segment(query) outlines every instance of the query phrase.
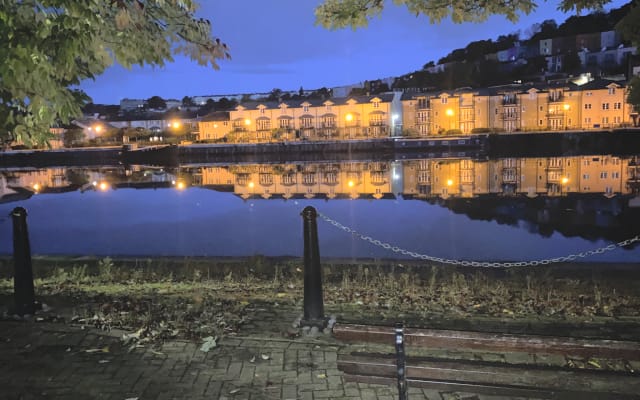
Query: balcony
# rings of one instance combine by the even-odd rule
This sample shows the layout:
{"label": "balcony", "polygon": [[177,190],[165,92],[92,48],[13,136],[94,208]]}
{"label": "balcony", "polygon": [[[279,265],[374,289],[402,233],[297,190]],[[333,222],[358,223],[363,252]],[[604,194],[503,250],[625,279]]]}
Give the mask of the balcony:
{"label": "balcony", "polygon": [[548,103],[561,103],[565,101],[565,96],[563,95],[552,95],[554,96],[549,96],[547,99]]}
{"label": "balcony", "polygon": [[503,99],[501,103],[503,107],[504,106],[517,106],[519,103],[516,97],[512,99],[510,98],[508,99]]}

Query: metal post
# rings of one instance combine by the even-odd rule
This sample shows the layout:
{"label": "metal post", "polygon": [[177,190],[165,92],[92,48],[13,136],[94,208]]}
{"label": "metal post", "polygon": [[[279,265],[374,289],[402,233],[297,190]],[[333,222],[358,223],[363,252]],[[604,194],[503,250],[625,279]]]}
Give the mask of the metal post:
{"label": "metal post", "polygon": [[322,283],[322,275],[321,271],[316,218],[317,218],[317,213],[314,207],[308,206],[301,213],[303,219],[304,251],[304,315],[300,326],[315,326],[322,329],[326,326],[326,321],[324,317]]}
{"label": "metal post", "polygon": [[16,207],[11,214],[13,222],[13,237],[14,259],[14,293],[15,313],[21,316],[28,314],[34,315],[36,308],[30,247],[26,219],[27,213],[25,209],[21,207]]}
{"label": "metal post", "polygon": [[397,375],[398,397],[399,400],[407,400],[407,392],[406,369],[406,357],[404,347],[404,328],[402,323],[397,323],[395,330],[395,342],[397,361]]}

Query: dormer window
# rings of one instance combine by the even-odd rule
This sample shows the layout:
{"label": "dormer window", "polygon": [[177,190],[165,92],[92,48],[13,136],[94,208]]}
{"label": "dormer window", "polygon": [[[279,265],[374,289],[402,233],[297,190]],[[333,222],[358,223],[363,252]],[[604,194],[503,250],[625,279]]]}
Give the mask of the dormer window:
{"label": "dormer window", "polygon": [[373,101],[373,108],[377,108],[375,109],[379,108],[380,104],[380,102],[378,101]]}
{"label": "dormer window", "polygon": [[309,112],[309,107],[308,105],[304,105],[303,107],[303,111],[305,112]]}

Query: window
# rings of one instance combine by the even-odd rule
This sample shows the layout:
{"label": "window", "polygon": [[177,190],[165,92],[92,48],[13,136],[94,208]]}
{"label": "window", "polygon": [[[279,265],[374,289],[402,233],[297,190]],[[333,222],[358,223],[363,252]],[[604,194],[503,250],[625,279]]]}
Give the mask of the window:
{"label": "window", "polygon": [[265,113],[265,108],[260,108],[260,114],[264,115]]}
{"label": "window", "polygon": [[313,126],[313,118],[311,117],[302,117],[301,120],[301,124],[302,128],[312,128]]}
{"label": "window", "polygon": [[587,109],[591,109],[592,107],[593,106],[589,103],[585,103],[587,104],[584,104],[584,108]]}
{"label": "window", "polygon": [[287,173],[283,175],[282,174],[281,181],[282,179],[282,184],[287,185],[292,185],[296,183],[296,177],[295,173]]}
{"label": "window", "polygon": [[331,111],[331,105],[326,105],[326,111]]}
{"label": "window", "polygon": [[283,118],[279,120],[279,127],[284,129],[288,129],[291,128],[291,120],[289,119]]}
{"label": "window", "polygon": [[448,98],[446,97],[442,97],[441,100],[441,104],[447,104]]}
{"label": "window", "polygon": [[620,176],[619,172],[612,172],[611,177],[614,179],[619,179],[620,177]]}
{"label": "window", "polygon": [[601,172],[600,174],[600,178],[602,179],[606,179],[607,177],[607,172]]}
{"label": "window", "polygon": [[588,117],[586,118],[585,119],[585,124],[589,124],[591,123],[591,119],[592,118]]}
{"label": "window", "polygon": [[380,102],[378,101],[374,101],[373,104],[373,108],[379,108]]}
{"label": "window", "polygon": [[370,126],[380,126],[384,125],[384,116],[381,114],[375,114],[370,116],[370,120],[369,122]]}
{"label": "window", "polygon": [[609,118],[607,117],[603,117],[602,119],[602,123],[604,124],[608,124],[609,120]]}
{"label": "window", "polygon": [[615,104],[614,102],[614,109],[621,109],[621,104],[620,102],[616,102]]}
{"label": "window", "polygon": [[256,120],[256,126],[257,130],[270,130],[271,128],[271,121],[268,119],[260,119]]}
{"label": "window", "polygon": [[426,99],[427,98],[419,98],[417,102],[417,107],[421,109],[428,108],[428,103]]}
{"label": "window", "polygon": [[589,180],[589,174],[587,173],[588,174],[583,174],[583,177],[581,177],[585,180]]}
{"label": "window", "polygon": [[323,127],[332,128],[332,127],[336,127],[336,121],[334,116],[324,116],[322,119]]}
{"label": "window", "polygon": [[608,110],[609,108],[609,103],[602,103],[602,109],[604,110]]}
{"label": "window", "polygon": [[608,89],[608,94],[610,95],[614,95],[616,92],[615,88],[613,87],[609,88]]}
{"label": "window", "polygon": [[308,105],[304,105],[303,107],[303,111],[306,112],[310,111],[309,110],[309,106]]}

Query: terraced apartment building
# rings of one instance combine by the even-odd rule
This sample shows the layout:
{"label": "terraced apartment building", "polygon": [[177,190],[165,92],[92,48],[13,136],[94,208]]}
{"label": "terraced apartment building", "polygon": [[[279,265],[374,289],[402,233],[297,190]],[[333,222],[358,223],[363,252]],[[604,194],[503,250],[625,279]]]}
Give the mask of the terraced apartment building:
{"label": "terraced apartment building", "polygon": [[544,131],[610,129],[636,125],[638,121],[638,114],[626,101],[628,89],[626,83],[618,81],[595,80],[582,85],[572,83],[552,84],[518,84],[479,89],[464,88],[451,91],[423,92],[395,92],[366,96],[354,96],[322,100],[318,99],[289,100],[285,102],[254,101],[241,104],[228,113],[217,113],[204,117],[199,123],[199,140],[211,140],[225,138],[231,142],[262,142],[269,141],[369,139],[398,136],[413,137],[426,137],[447,134],[467,134],[489,132]]}

